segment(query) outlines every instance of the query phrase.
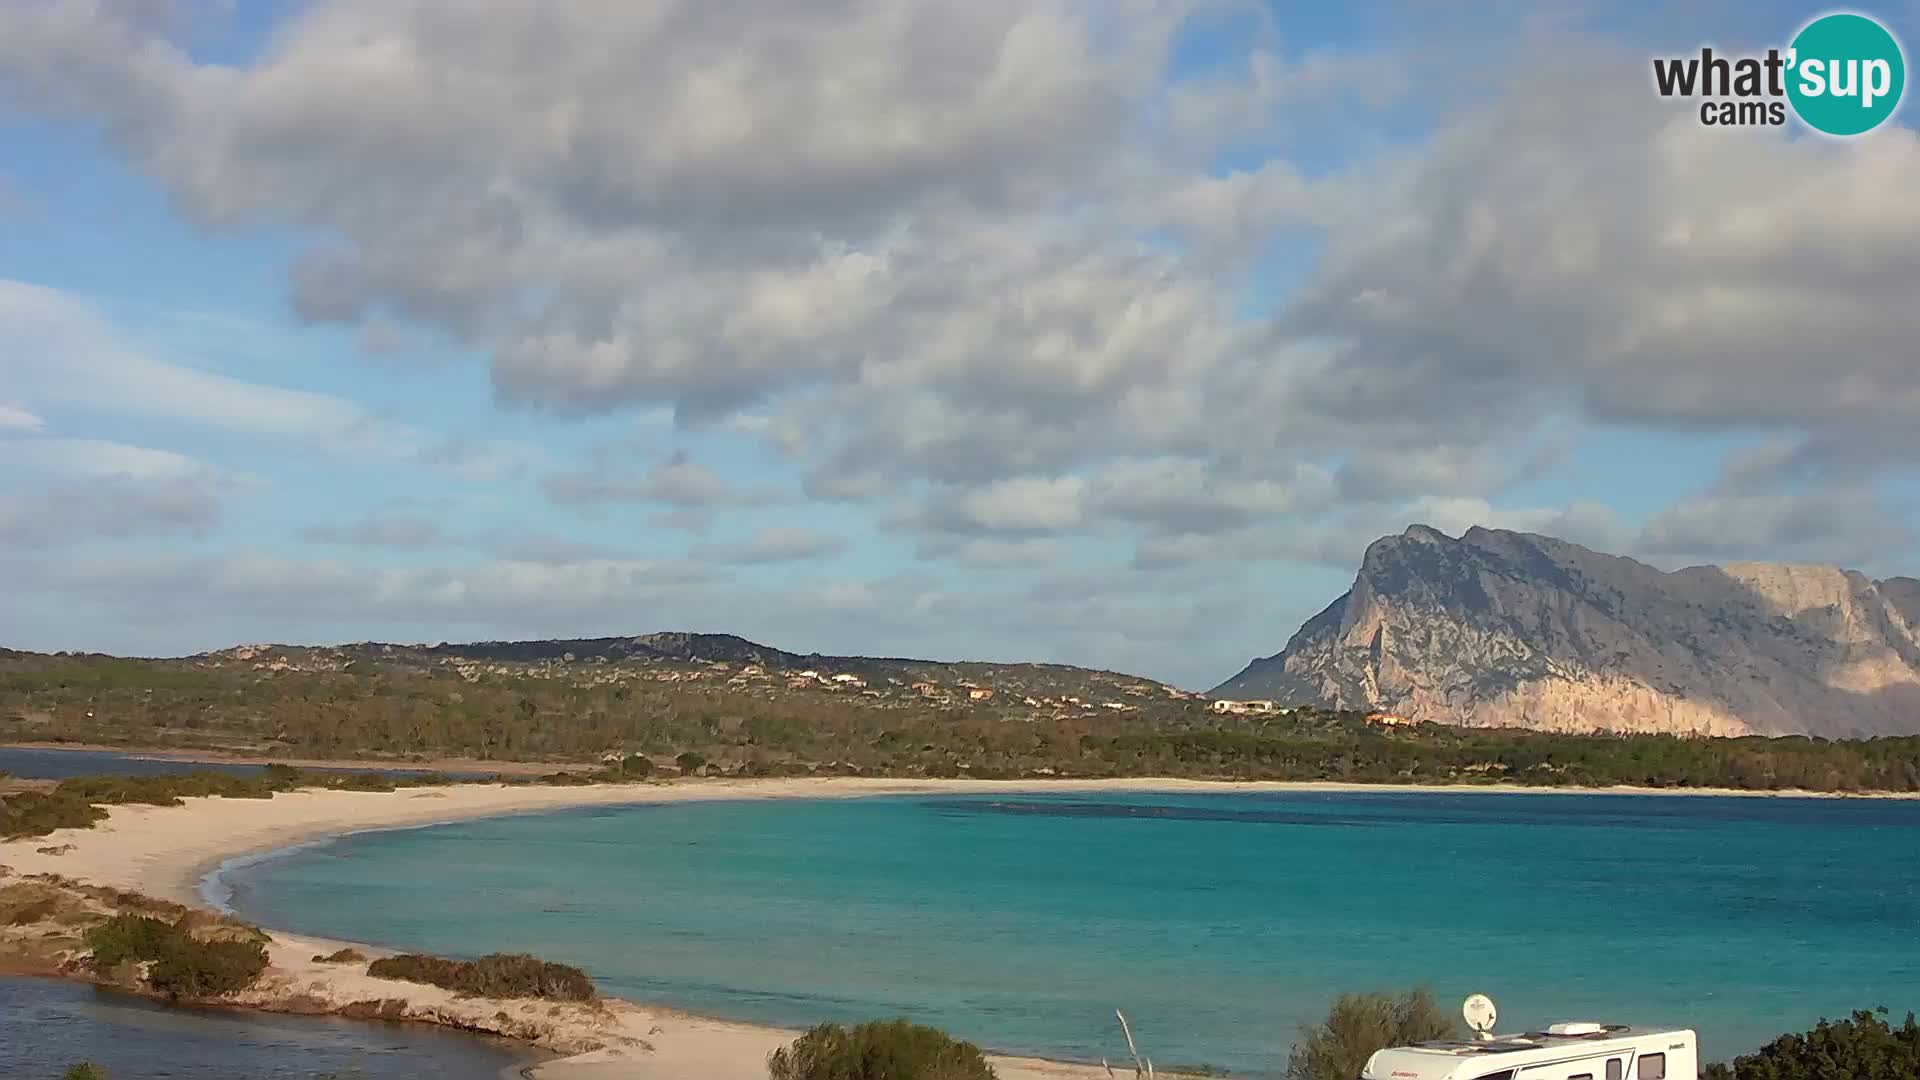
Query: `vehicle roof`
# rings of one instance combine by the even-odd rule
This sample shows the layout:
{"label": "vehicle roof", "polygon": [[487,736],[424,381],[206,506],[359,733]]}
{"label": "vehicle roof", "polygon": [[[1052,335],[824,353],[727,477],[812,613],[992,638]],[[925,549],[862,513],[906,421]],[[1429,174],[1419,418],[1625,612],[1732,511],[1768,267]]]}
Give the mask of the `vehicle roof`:
{"label": "vehicle roof", "polygon": [[1693,1034],[1687,1029],[1674,1027],[1636,1028],[1621,1025],[1608,1025],[1603,1031],[1588,1034],[1570,1035],[1545,1032],[1528,1032],[1520,1034],[1498,1035],[1483,1040],[1465,1039],[1434,1040],[1394,1049],[1456,1056],[1480,1053],[1501,1053],[1568,1045],[1591,1045],[1663,1035]]}
{"label": "vehicle roof", "polygon": [[1489,1039],[1439,1040],[1382,1050],[1369,1059],[1367,1077],[1398,1077],[1404,1080],[1438,1080],[1455,1076],[1472,1077],[1499,1070],[1611,1052],[1648,1049],[1647,1039],[1683,1036],[1692,1043],[1693,1031],[1676,1027],[1632,1028],[1611,1024],[1601,1031],[1582,1035],[1564,1035],[1536,1032],[1495,1036]]}

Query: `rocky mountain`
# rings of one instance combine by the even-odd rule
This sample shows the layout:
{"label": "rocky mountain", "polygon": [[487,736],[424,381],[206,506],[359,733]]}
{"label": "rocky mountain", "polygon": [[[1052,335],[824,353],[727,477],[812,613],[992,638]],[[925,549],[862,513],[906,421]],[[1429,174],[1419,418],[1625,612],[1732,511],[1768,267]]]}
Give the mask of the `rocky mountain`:
{"label": "rocky mountain", "polygon": [[1281,653],[1255,661],[1213,691],[1218,696],[1384,709],[1421,719],[1474,726],[1518,726],[1545,730],[1844,736],[1920,733],[1920,579],[1878,580],[1835,567],[1757,563],[1691,567],[1670,572],[1545,536],[1475,528],[1456,539],[1418,524],[1369,546],[1351,590],[1303,625]]}

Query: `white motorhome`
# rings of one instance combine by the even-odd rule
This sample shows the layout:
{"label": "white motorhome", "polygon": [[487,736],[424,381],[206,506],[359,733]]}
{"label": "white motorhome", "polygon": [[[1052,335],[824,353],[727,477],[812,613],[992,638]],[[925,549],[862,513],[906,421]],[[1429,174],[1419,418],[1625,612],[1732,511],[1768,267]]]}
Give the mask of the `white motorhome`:
{"label": "white motorhome", "polygon": [[1468,1002],[1469,1023],[1480,1033],[1477,1039],[1435,1041],[1377,1051],[1368,1061],[1360,1080],[1697,1080],[1697,1040],[1694,1030],[1675,1028],[1635,1029],[1622,1025],[1591,1023],[1554,1024],[1543,1031],[1512,1035],[1492,1035],[1493,1003],[1477,996],[1484,1008],[1477,1012],[1474,998]]}

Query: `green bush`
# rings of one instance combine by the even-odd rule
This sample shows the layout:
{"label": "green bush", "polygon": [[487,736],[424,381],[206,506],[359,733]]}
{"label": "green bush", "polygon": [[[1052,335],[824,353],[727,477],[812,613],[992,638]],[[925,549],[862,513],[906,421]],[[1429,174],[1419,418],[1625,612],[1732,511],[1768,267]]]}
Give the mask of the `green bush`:
{"label": "green bush", "polygon": [[108,815],[106,811],[83,800],[51,793],[23,792],[0,797],[0,839],[42,836],[62,828],[88,828]]}
{"label": "green bush", "polygon": [[651,759],[643,755],[634,754],[623,758],[620,763],[619,771],[627,777],[632,778],[644,778],[652,775],[655,767]]}
{"label": "green bush", "polygon": [[105,1069],[91,1062],[84,1062],[69,1067],[62,1076],[62,1080],[108,1080],[108,1074]]}
{"label": "green bush", "polygon": [[940,1030],[900,1020],[867,1022],[850,1028],[828,1022],[812,1028],[788,1046],[776,1050],[767,1058],[770,1080],[994,1080],[995,1072],[976,1045],[955,1039]]}
{"label": "green bush", "polygon": [[181,997],[209,997],[231,993],[249,986],[265,969],[268,962],[264,944],[258,939],[199,941],[192,936],[188,917],[173,923],[145,916],[120,913],[89,929],[84,936],[96,970],[106,972],[126,961],[151,962],[145,980],[153,989]]}
{"label": "green bush", "polygon": [[146,961],[157,960],[180,934],[173,925],[160,919],[137,915],[119,914],[87,930],[84,942],[92,952],[95,969],[106,971],[126,960]]}
{"label": "green bush", "polygon": [[568,1001],[592,1001],[597,994],[589,977],[581,969],[523,954],[491,954],[474,961],[456,961],[423,954],[405,954],[373,961],[367,969],[371,976],[435,985],[459,994],[493,998],[533,998]]}
{"label": "green bush", "polygon": [[204,942],[195,941],[182,935],[174,941],[149,969],[147,981],[154,989],[176,996],[189,997],[210,997],[232,993],[250,986],[267,967],[268,961],[264,946],[256,941],[225,940]]}
{"label": "green bush", "polygon": [[369,772],[352,774],[344,776],[331,786],[339,790],[369,792],[390,792],[396,790],[397,785],[392,779],[382,774]]}
{"label": "green bush", "polygon": [[1333,1004],[1327,1018],[1318,1025],[1302,1027],[1290,1055],[1286,1073],[1287,1080],[1352,1080],[1360,1075],[1369,1057],[1379,1049],[1462,1035],[1458,1021],[1438,1007],[1426,988],[1419,988],[1396,997],[1379,993],[1340,995]]}
{"label": "green bush", "polygon": [[1783,1034],[1753,1054],[1736,1058],[1731,1067],[1715,1063],[1703,1069],[1703,1080],[1909,1080],[1920,1075],[1920,1026],[1911,1012],[1898,1029],[1885,1021],[1886,1008],[1873,1011],[1856,1010],[1849,1019],[1833,1022],[1822,1019],[1813,1030],[1802,1034]]}

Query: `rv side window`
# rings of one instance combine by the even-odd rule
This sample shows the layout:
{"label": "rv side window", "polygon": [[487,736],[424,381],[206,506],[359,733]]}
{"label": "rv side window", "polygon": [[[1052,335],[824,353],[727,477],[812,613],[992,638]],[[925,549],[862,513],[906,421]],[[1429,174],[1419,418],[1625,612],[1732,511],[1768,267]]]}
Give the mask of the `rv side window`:
{"label": "rv side window", "polygon": [[1512,1080],[1515,1071],[1510,1069],[1494,1073],[1486,1074],[1480,1077],[1475,1080]]}
{"label": "rv side window", "polygon": [[1666,1074],[1665,1065],[1665,1058],[1663,1053],[1642,1055],[1638,1060],[1637,1067],[1637,1080],[1664,1080]]}
{"label": "rv side window", "polygon": [[1571,1075],[1567,1080],[1593,1080],[1593,1074],[1589,1073]]}
{"label": "rv side window", "polygon": [[1605,1069],[1606,1080],[1623,1080],[1624,1069],[1622,1059],[1614,1058],[1607,1061]]}

